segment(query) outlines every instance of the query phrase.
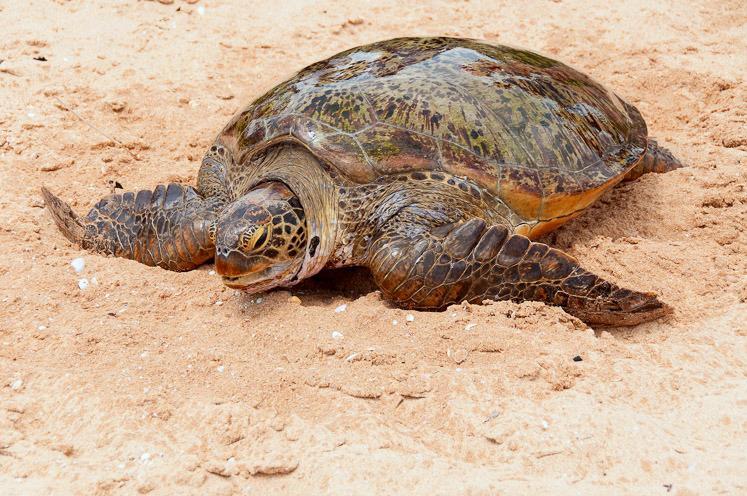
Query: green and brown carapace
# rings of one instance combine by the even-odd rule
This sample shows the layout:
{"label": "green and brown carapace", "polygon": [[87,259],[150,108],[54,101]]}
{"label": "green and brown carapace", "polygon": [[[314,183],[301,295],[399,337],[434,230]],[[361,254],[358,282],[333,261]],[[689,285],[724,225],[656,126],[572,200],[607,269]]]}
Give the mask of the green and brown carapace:
{"label": "green and brown carapace", "polygon": [[653,294],[624,289],[583,269],[573,257],[534,240],[578,215],[613,185],[651,171],[664,172],[682,165],[648,136],[645,123],[637,109],[585,75],[561,63],[528,51],[459,38],[398,38],[355,48],[307,67],[253,102],[227,124],[203,159],[196,187],[172,184],[147,191],[110,195],[99,202],[83,219],[47,190],[42,190],[57,225],[70,240],[89,250],[132,259],[172,270],[189,270],[212,259],[227,285],[255,292],[293,285],[327,267],[368,266],[386,298],[405,308],[438,310],[462,301],[535,300],[558,306],[592,325],[633,325],[663,316],[670,310]]}

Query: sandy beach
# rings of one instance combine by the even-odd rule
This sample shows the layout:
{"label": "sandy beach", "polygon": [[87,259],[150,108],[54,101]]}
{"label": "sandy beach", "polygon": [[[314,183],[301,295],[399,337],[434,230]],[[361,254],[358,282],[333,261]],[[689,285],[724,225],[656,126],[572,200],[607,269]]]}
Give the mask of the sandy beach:
{"label": "sandy beach", "polygon": [[[4,495],[92,495],[407,494],[411,495],[608,494],[678,495],[747,494],[747,6],[741,1],[588,2],[577,0],[511,2],[321,1],[0,1],[0,320],[0,492]],[[666,174],[651,174],[613,189],[584,214],[543,240],[576,256],[586,268],[624,286],[658,293],[675,311],[670,317],[631,328],[593,329],[557,308],[533,302],[453,306],[443,313],[399,310],[383,300],[365,270],[328,271],[292,289],[252,296],[224,287],[210,264],[185,274],[87,253],[65,240],[44,208],[39,188],[45,185],[83,214],[117,182],[130,192],[173,181],[194,184],[202,156],[224,124],[239,109],[304,66],[356,45],[404,35],[451,35],[528,48],[567,63],[608,86],[640,110],[654,137],[688,166]],[[77,273],[70,262],[81,256],[85,265]]]}

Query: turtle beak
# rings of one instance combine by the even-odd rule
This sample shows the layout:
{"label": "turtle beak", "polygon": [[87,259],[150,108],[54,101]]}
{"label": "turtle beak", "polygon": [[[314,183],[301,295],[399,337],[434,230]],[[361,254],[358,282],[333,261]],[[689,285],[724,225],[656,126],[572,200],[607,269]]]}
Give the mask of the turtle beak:
{"label": "turtle beak", "polygon": [[234,289],[240,289],[255,293],[281,286],[286,286],[292,283],[300,270],[302,264],[297,260],[291,260],[269,264],[264,261],[260,261],[255,257],[246,257],[236,252],[224,253],[219,248],[216,252],[215,262],[216,270],[222,277],[224,284]]}
{"label": "turtle beak", "polygon": [[216,247],[215,261],[216,271],[221,275],[225,277],[235,277],[244,275],[250,273],[256,273],[270,265],[262,262],[255,257],[248,257],[238,251],[223,247]]}

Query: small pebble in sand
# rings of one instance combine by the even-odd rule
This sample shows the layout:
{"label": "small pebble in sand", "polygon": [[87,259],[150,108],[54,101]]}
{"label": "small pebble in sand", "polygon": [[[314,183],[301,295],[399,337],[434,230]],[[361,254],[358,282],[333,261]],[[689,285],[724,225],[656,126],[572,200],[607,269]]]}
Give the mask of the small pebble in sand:
{"label": "small pebble in sand", "polygon": [[263,302],[263,298],[261,297],[260,297],[256,299],[256,303],[259,304],[261,304]]}
{"label": "small pebble in sand", "polygon": [[582,357],[578,355],[577,355],[573,357],[573,361],[575,362],[579,362],[583,361]]}
{"label": "small pebble in sand", "polygon": [[84,290],[88,288],[89,284],[88,280],[85,278],[81,278],[78,282],[78,287],[82,290]]}
{"label": "small pebble in sand", "polygon": [[461,348],[454,350],[449,348],[447,351],[447,356],[449,356],[456,364],[460,364],[467,360],[468,354],[467,350]]}
{"label": "small pebble in sand", "polygon": [[204,15],[205,13],[205,7],[203,6],[198,6],[197,11],[199,15]]}
{"label": "small pebble in sand", "polygon": [[215,270],[210,270],[208,273],[208,275],[212,276],[216,274]]}
{"label": "small pebble in sand", "polygon": [[410,314],[409,313],[406,317],[406,321],[409,322],[413,322],[415,319],[414,315]]}
{"label": "small pebble in sand", "polygon": [[549,428],[549,425],[547,421],[546,420],[542,420],[542,427],[545,431],[546,430]]}
{"label": "small pebble in sand", "polygon": [[40,325],[36,328],[40,331],[44,331],[46,328],[46,326],[42,325]]}
{"label": "small pebble in sand", "polygon": [[397,326],[398,325],[398,321],[395,319],[396,320],[392,320],[392,324],[393,326]]}
{"label": "small pebble in sand", "polygon": [[223,303],[223,301],[221,300],[217,300],[215,303],[216,306],[221,306]]}
{"label": "small pebble in sand", "polygon": [[331,334],[332,338],[336,340],[342,339],[343,338],[343,334],[339,331],[333,331]]}
{"label": "small pebble in sand", "polygon": [[[125,102],[121,100],[112,100],[107,102],[107,104],[112,111],[116,113],[122,112],[126,107],[127,106],[126,102]],[[173,22],[172,20],[172,27],[175,27]]]}
{"label": "small pebble in sand", "polygon": [[340,313],[345,312],[347,308],[347,304],[343,304],[338,306],[334,309],[335,313]]}
{"label": "small pebble in sand", "polygon": [[221,365],[216,368],[216,369],[218,373],[223,373],[225,369],[226,368],[222,365]]}
{"label": "small pebble in sand", "polygon": [[144,452],[140,457],[140,461],[144,463],[150,460],[151,456],[150,453],[146,452]]}
{"label": "small pebble in sand", "polygon": [[288,301],[289,303],[298,304],[296,305],[301,304],[301,299],[297,296],[294,295],[290,297],[289,296]]}
{"label": "small pebble in sand", "polygon": [[12,390],[17,391],[21,389],[23,385],[23,380],[19,378],[15,380],[10,383],[10,386]]}
{"label": "small pebble in sand", "polygon": [[82,272],[85,266],[85,262],[83,258],[79,257],[74,259],[70,262],[71,267],[72,266],[76,273],[78,273]]}
{"label": "small pebble in sand", "polygon": [[464,329],[466,330],[464,331],[469,331],[476,327],[477,324],[473,323],[470,323],[466,325]]}

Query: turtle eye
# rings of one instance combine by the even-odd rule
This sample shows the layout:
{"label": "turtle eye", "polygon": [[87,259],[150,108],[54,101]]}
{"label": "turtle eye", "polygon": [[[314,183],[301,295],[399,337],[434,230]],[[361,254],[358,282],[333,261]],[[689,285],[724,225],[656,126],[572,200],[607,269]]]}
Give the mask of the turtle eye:
{"label": "turtle eye", "polygon": [[253,228],[243,233],[239,236],[239,244],[242,250],[246,253],[258,250],[264,247],[269,239],[267,226],[251,226]]}

